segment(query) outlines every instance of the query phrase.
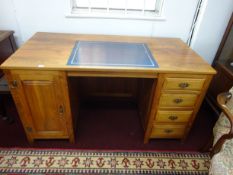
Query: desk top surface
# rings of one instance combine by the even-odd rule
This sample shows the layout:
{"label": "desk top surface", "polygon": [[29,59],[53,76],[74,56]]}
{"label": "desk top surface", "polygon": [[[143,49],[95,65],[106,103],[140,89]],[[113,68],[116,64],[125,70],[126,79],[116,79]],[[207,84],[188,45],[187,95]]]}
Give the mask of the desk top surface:
{"label": "desk top surface", "polygon": [[[40,32],[37,33],[0,66],[3,69],[31,69],[54,70],[79,71],[106,71],[108,70],[122,72],[126,71],[145,72],[153,72],[160,73],[158,72],[173,73],[184,73],[211,74],[215,74],[215,70],[197,54],[179,39],[173,38],[163,38],[141,37],[124,36],[92,35],[67,34],[49,33],[44,33]],[[124,67],[118,66],[88,65],[67,65],[67,62],[77,41],[92,41],[115,42],[138,43],[145,43],[148,47],[152,55],[156,60],[158,67],[146,67],[122,66]]]}

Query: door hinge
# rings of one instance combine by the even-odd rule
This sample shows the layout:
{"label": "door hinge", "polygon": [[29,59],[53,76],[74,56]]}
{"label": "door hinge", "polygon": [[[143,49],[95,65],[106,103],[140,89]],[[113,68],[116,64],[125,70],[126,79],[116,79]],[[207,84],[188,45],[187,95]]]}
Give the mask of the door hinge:
{"label": "door hinge", "polygon": [[32,132],[32,128],[30,127],[26,127],[26,131],[28,132]]}

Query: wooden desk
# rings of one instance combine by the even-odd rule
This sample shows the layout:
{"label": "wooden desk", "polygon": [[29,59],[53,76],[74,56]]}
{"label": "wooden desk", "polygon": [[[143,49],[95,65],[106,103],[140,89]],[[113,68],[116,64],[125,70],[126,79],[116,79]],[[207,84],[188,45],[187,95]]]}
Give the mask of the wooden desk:
{"label": "wooden desk", "polygon": [[[100,77],[112,80],[116,78],[134,80],[138,86],[139,91],[134,93],[139,101],[139,109],[145,130],[144,142],[147,143],[150,138],[179,138],[184,139],[187,135],[195,118],[210,82],[215,72],[206,62],[179,39],[165,38],[132,37],[120,36],[88,35],[63,34],[44,33],[37,33],[28,41],[13,55],[6,61],[1,66],[5,73],[11,89],[12,94],[29,141],[30,143],[35,139],[65,138],[74,143],[74,132],[73,121],[75,117],[72,113],[76,109],[71,109],[71,98],[75,98],[70,93],[69,89],[75,87],[68,80],[72,76],[72,83],[76,77],[83,78],[95,78]],[[70,66],[66,64],[76,40],[89,41],[106,41],[138,43],[146,43],[159,66],[158,68],[126,67],[102,66]]]}

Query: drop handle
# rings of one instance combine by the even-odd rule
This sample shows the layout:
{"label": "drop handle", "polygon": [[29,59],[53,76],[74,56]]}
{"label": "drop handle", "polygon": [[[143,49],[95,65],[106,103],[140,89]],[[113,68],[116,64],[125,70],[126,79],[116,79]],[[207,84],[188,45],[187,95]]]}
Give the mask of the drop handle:
{"label": "drop handle", "polygon": [[181,88],[185,88],[189,87],[189,83],[183,82],[179,84],[180,89]]}
{"label": "drop handle", "polygon": [[165,129],[164,132],[168,134],[173,132],[173,130],[171,129]]}
{"label": "drop handle", "polygon": [[11,84],[10,88],[13,89],[17,88],[18,86],[17,80],[13,80],[12,82],[11,80]]}
{"label": "drop handle", "polygon": [[178,119],[178,117],[176,116],[171,115],[170,117],[169,115],[169,119],[173,121]]}
{"label": "drop handle", "polygon": [[183,102],[183,99],[179,98],[178,99],[174,99],[174,103],[178,104]]}
{"label": "drop handle", "polygon": [[59,108],[59,114],[62,115],[64,114],[64,109],[63,105],[60,105]]}

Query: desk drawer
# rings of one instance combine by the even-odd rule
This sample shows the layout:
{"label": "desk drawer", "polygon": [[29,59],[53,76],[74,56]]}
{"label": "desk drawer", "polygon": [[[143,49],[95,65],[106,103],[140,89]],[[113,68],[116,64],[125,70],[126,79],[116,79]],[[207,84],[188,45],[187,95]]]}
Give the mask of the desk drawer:
{"label": "desk drawer", "polygon": [[188,122],[193,112],[194,111],[158,111],[158,112],[155,119],[156,122],[184,122],[182,123]]}
{"label": "desk drawer", "polygon": [[151,138],[182,138],[185,132],[185,130],[186,126],[184,125],[180,125],[164,124],[157,123],[153,126],[151,134]]}
{"label": "desk drawer", "polygon": [[197,97],[197,95],[195,94],[162,94],[160,98],[160,102],[159,103],[160,107],[193,107],[195,104]]}
{"label": "desk drawer", "polygon": [[190,78],[192,79],[182,78],[166,78],[163,86],[163,89],[180,90],[201,90],[203,86],[205,79],[194,79]]}

